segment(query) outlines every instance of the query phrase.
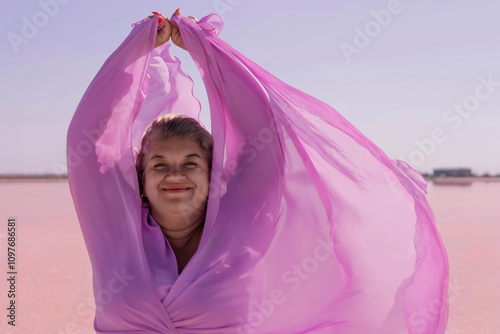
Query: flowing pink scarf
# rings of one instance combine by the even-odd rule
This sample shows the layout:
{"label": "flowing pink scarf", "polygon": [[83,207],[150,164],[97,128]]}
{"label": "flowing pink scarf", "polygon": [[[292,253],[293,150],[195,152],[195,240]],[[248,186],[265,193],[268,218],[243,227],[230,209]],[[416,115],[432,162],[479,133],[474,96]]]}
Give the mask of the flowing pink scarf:
{"label": "flowing pink scarf", "polygon": [[179,276],[172,249],[157,223],[140,204],[134,155],[145,129],[157,116],[168,113],[186,114],[199,120],[200,104],[192,94],[193,82],[169,51],[170,43],[154,49],[158,21],[146,19],[136,24],[127,38],[105,63],[89,86],[78,107],[68,129],[67,152],[69,185],[92,265],[94,294],[96,305],[94,328],[97,333],[254,333],[417,334],[444,333],[448,316],[448,262],[427,197],[425,180],[405,162],[391,159],[330,106],[282,82],[217,37],[223,25],[219,16],[212,14],[195,23],[189,18],[174,17],[189,53],[202,74],[210,105],[211,127],[215,144],[206,221],[199,249]]}

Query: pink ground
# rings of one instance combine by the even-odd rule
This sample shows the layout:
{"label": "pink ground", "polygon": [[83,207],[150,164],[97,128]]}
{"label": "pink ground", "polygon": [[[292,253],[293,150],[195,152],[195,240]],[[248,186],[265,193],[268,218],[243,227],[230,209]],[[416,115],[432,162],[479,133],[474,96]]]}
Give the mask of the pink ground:
{"label": "pink ground", "polygon": [[[0,333],[53,334],[93,333],[93,302],[91,282],[91,268],[70,195],[67,180],[49,181],[0,182],[0,210],[2,222],[0,229],[0,261],[3,277],[0,281],[0,307],[4,310],[1,318]],[[500,234],[500,210],[498,206],[500,195],[500,183],[473,182],[471,186],[433,186],[429,184],[429,197],[437,218],[439,229],[448,252],[450,264],[450,316],[447,334],[471,333],[480,334],[497,334],[500,327],[500,321],[497,315],[500,310],[500,247],[497,241]],[[17,263],[16,328],[6,324],[7,291],[6,270],[7,254],[7,220],[10,216],[17,219]]]}

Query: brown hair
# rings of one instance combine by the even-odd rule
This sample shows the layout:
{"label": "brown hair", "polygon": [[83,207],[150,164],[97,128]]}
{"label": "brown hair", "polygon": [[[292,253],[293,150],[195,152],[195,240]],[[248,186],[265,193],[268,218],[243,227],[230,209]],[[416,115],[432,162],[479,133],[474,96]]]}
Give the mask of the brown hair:
{"label": "brown hair", "polygon": [[147,154],[151,145],[154,141],[173,138],[182,138],[191,139],[198,143],[204,154],[204,157],[208,165],[210,175],[212,165],[213,137],[196,119],[184,115],[174,114],[167,114],[156,118],[146,130],[142,138],[140,151],[136,152],[136,168],[139,184],[140,194],[143,194],[143,180]]}

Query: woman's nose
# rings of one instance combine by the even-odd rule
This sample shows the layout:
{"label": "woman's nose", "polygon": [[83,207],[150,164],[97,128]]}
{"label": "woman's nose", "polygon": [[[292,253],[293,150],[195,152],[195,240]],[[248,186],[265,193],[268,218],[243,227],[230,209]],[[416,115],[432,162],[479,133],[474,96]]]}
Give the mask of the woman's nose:
{"label": "woman's nose", "polygon": [[167,172],[165,177],[167,178],[174,179],[181,179],[185,177],[185,173],[182,171],[178,169],[172,169]]}

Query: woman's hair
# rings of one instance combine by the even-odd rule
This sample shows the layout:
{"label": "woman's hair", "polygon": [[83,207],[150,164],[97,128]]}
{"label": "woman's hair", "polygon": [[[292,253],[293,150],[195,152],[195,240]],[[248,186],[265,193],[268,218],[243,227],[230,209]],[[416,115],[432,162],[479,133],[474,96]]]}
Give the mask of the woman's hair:
{"label": "woman's hair", "polygon": [[198,143],[204,154],[204,157],[208,165],[209,175],[210,175],[212,165],[213,137],[207,130],[203,128],[199,122],[193,118],[184,115],[174,114],[168,114],[163,116],[156,118],[146,130],[142,138],[140,150],[136,154],[136,167],[139,184],[140,194],[143,194],[143,180],[146,161],[146,157],[153,142],[160,140],[175,138],[191,139]]}

